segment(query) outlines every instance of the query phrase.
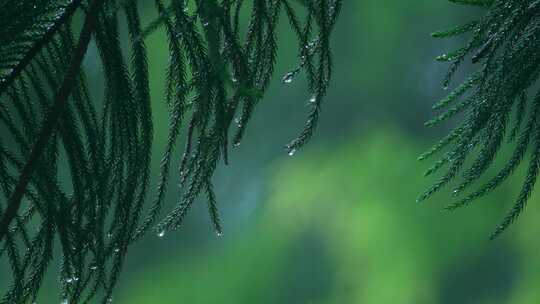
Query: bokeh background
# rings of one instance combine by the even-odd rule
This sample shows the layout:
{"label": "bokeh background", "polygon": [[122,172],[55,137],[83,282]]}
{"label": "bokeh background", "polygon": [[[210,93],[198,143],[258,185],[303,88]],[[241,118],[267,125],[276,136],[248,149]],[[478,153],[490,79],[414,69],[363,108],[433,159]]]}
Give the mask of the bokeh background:
{"label": "bokeh background", "polygon": [[[302,127],[307,110],[306,84],[300,77],[290,84],[283,84],[280,77],[296,65],[296,42],[284,22],[280,34],[280,52],[275,82],[256,110],[243,144],[232,152],[230,166],[218,168],[215,181],[225,232],[220,238],[214,233],[203,200],[195,206],[181,229],[161,237],[150,235],[130,249],[122,278],[113,301],[122,304],[290,303],[429,304],[536,303],[540,297],[540,243],[537,236],[540,231],[538,196],[533,196],[525,213],[511,229],[495,241],[488,241],[489,235],[512,205],[522,180],[520,172],[497,191],[467,208],[450,214],[442,209],[453,200],[447,191],[422,204],[415,203],[415,198],[435,180],[422,177],[428,164],[417,162],[415,158],[449,130],[454,122],[434,128],[424,128],[422,123],[432,116],[431,105],[446,94],[441,85],[447,66],[434,61],[435,57],[462,44],[464,39],[437,40],[429,36],[431,32],[470,20],[482,12],[445,1],[420,0],[346,0],[333,40],[335,62],[333,82],[324,106],[324,114],[316,136],[307,147],[292,156],[287,155],[284,146]],[[167,115],[162,99],[164,69],[168,60],[166,38],[159,31],[148,38],[152,96],[155,110],[156,140],[153,168],[156,175],[167,134]],[[84,62],[90,81],[99,82],[101,74],[93,48]],[[53,275],[43,290],[42,303],[58,303]],[[156,16],[149,2],[143,9],[146,22]],[[169,205],[173,205],[180,191],[170,186]]]}

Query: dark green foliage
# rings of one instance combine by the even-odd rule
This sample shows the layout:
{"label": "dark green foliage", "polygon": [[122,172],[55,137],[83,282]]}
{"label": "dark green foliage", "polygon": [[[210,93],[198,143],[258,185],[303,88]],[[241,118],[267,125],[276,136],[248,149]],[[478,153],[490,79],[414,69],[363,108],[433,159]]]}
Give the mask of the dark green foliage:
{"label": "dark green foliage", "polygon": [[[433,36],[445,38],[467,33],[471,36],[467,45],[436,59],[452,63],[444,83],[446,88],[459,66],[467,60],[471,60],[477,70],[445,98],[433,107],[437,109],[445,107],[446,111],[426,124],[433,125],[461,113],[465,116],[463,121],[446,137],[419,158],[424,159],[439,151],[445,153],[426,174],[430,174],[447,165],[448,170],[437,183],[422,195],[418,200],[424,200],[440,190],[461,175],[462,179],[453,190],[457,197],[482,177],[495,160],[498,152],[506,139],[515,145],[513,153],[501,170],[476,190],[466,195],[447,208],[451,210],[468,205],[476,199],[492,191],[508,178],[526,158],[530,153],[527,172],[522,188],[514,207],[493,234],[492,238],[496,237],[511,225],[523,211],[536,182],[540,163],[540,123],[539,119],[540,93],[536,84],[540,70],[540,1],[530,0],[501,0],[491,1],[473,0],[451,2],[485,7],[487,12],[479,19],[450,30],[434,33]],[[465,163],[470,159],[470,164]]]}
{"label": "dark green foliage", "polygon": [[[108,301],[118,280],[128,247],[153,227],[159,232],[178,228],[197,197],[205,197],[215,230],[220,234],[221,226],[211,179],[220,160],[227,162],[228,148],[240,143],[255,107],[263,96],[274,73],[278,45],[276,29],[279,21],[287,22],[297,36],[299,66],[284,77],[286,83],[299,72],[306,72],[312,103],[305,129],[288,146],[290,154],[302,147],[312,136],[331,75],[330,36],[341,7],[341,0],[294,1],[288,0],[172,0],[168,2],[154,1],[159,17],[147,27],[141,26],[137,0],[55,0],[13,1],[3,0],[0,4],[0,121],[2,133],[0,147],[0,190],[3,202],[0,207],[4,227],[0,227],[0,257],[9,260],[13,276],[12,284],[0,303],[30,303],[35,301],[47,269],[60,257],[61,299],[73,303],[87,303],[98,298],[104,302]],[[156,194],[149,192],[150,168],[153,132],[146,52],[144,37],[162,27],[168,36],[170,62],[167,71],[165,107],[170,111],[169,137],[161,165],[161,175]],[[105,88],[102,101],[90,97],[80,62],[86,52],[90,38],[95,42],[102,63]],[[170,165],[180,137],[186,138],[177,178],[184,191],[175,208],[164,217],[160,216],[170,173]],[[127,55],[120,45],[119,23],[127,24],[129,47]],[[60,169],[68,171],[70,184],[60,183]],[[240,24],[240,14],[249,14],[248,24]],[[80,30],[73,20],[84,19],[84,24]],[[150,196],[154,201],[146,208]]]}

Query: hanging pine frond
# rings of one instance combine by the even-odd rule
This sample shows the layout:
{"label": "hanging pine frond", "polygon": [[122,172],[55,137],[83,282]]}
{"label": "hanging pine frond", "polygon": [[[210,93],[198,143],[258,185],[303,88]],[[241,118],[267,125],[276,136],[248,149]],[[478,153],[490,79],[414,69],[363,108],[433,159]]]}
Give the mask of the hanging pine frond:
{"label": "hanging pine frond", "polygon": [[[277,25],[282,18],[297,36],[299,66],[284,77],[283,82],[290,82],[297,73],[304,72],[308,79],[311,109],[305,128],[288,146],[290,154],[302,147],[312,136],[331,75],[330,37],[341,7],[341,0],[294,1],[290,0],[189,0],[154,1],[159,17],[144,28],[141,24],[137,0],[53,0],[13,1],[3,0],[0,4],[0,144],[0,192],[2,197],[0,227],[0,257],[8,260],[12,270],[12,284],[0,303],[31,303],[35,301],[48,268],[60,257],[61,299],[67,303],[88,303],[97,297],[104,302],[108,301],[118,280],[129,246],[154,227],[160,234],[179,227],[189,209],[201,194],[206,198],[215,230],[221,235],[221,226],[211,179],[219,161],[227,161],[228,148],[240,143],[255,107],[262,98],[274,73],[277,50]],[[145,38],[161,27],[167,34],[170,60],[167,69],[164,106],[170,111],[169,137],[162,162],[157,194],[149,192],[150,168],[153,132]],[[81,66],[91,40],[95,43],[103,69],[104,87],[103,101],[91,98]],[[161,213],[170,174],[170,166],[179,137],[186,138],[177,177],[184,192],[174,209],[163,217]],[[129,47],[128,53],[120,45],[119,24],[127,24]],[[61,182],[59,170],[68,171],[70,183]],[[240,15],[249,15],[247,24],[240,24]],[[152,196],[148,214],[143,214]]]}
{"label": "hanging pine frond", "polygon": [[[484,174],[494,161],[506,138],[515,144],[512,155],[500,171],[477,189],[466,195],[447,208],[451,210],[468,205],[478,198],[487,194],[495,189],[511,175],[530,153],[528,167],[524,182],[514,207],[496,229],[491,237],[495,238],[512,224],[523,211],[536,182],[540,163],[540,123],[539,119],[540,93],[536,85],[540,70],[540,1],[532,0],[523,1],[519,0],[456,0],[452,2],[483,7],[487,9],[486,13],[479,19],[451,29],[434,33],[434,37],[443,38],[466,34],[471,34],[468,44],[436,59],[452,63],[443,86],[448,87],[451,79],[460,65],[468,59],[477,66],[477,70],[445,98],[435,105],[434,109],[446,108],[447,110],[426,124],[430,126],[446,120],[460,113],[464,115],[464,121],[419,159],[424,159],[438,152],[444,152],[442,157],[427,171],[427,176],[448,165],[448,169],[441,179],[420,197],[419,201],[428,198],[462,174],[462,179],[452,192],[457,196],[466,190]],[[471,165],[466,165],[467,159],[471,159]]]}

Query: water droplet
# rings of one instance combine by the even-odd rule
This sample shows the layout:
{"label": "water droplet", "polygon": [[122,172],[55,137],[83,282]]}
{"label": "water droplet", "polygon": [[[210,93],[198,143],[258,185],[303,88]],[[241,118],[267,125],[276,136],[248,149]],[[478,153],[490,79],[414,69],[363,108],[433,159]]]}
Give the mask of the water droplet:
{"label": "water droplet", "polygon": [[446,54],[442,54],[444,55],[437,56],[436,59],[437,60],[441,61],[448,60],[448,55]]}
{"label": "water droplet", "polygon": [[297,151],[294,147],[293,149],[289,150],[288,155],[290,156],[294,156]]}
{"label": "water droplet", "polygon": [[221,231],[217,231],[216,233],[217,237],[222,237],[223,236],[223,232]]}
{"label": "water droplet", "polygon": [[233,145],[234,148],[238,148],[239,147],[241,143],[239,142],[235,142]]}
{"label": "water droplet", "polygon": [[91,267],[90,265],[90,270],[96,270],[98,268],[97,265],[92,265]]}
{"label": "water droplet", "polygon": [[63,299],[65,300],[62,300],[61,304],[69,304],[68,299]]}
{"label": "water droplet", "polygon": [[69,278],[68,278],[64,281],[67,281],[65,282],[69,284],[74,283],[80,280],[79,279],[78,277],[71,277]]}
{"label": "water droplet", "polygon": [[160,238],[164,237],[165,235],[165,230],[161,230],[163,231],[158,232],[157,236]]}
{"label": "water droplet", "polygon": [[205,27],[206,27],[210,24],[208,23],[210,22],[206,21],[201,24]]}
{"label": "water droplet", "polygon": [[115,248],[114,251],[116,253],[117,253],[121,250],[119,248]]}
{"label": "water droplet", "polygon": [[288,72],[290,73],[285,74],[282,79],[283,83],[289,84],[292,83],[293,80],[295,76],[296,75],[292,72]]}
{"label": "water droplet", "polygon": [[317,97],[315,95],[313,96],[309,99],[310,104],[311,103],[315,103],[317,101]]}
{"label": "water droplet", "polygon": [[317,45],[318,41],[317,39],[310,41],[309,43],[305,45],[305,48],[309,50],[310,49],[311,49]]}
{"label": "water droplet", "polygon": [[240,118],[235,118],[235,120],[234,120],[238,128],[241,128],[242,127],[241,120]]}
{"label": "water droplet", "polygon": [[107,232],[107,237],[110,238],[113,236],[111,232],[109,232],[108,234]]}

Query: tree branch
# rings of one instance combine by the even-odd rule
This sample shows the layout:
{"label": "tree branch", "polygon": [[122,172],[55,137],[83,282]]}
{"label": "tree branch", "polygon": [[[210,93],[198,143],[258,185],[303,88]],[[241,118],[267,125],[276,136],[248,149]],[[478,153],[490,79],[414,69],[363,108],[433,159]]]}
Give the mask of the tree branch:
{"label": "tree branch", "polygon": [[90,4],[79,39],[78,43],[74,50],[69,66],[66,72],[62,83],[54,98],[55,102],[49,110],[37,139],[34,144],[28,160],[20,174],[19,180],[12,193],[5,211],[0,221],[0,242],[7,232],[10,224],[16,216],[21,204],[21,202],[36,166],[46,145],[54,131],[60,117],[73,88],[75,82],[97,21],[97,14],[99,6],[105,0],[94,0]]}
{"label": "tree branch", "polygon": [[66,6],[64,11],[59,18],[56,19],[54,23],[44,34],[26,53],[25,55],[7,76],[0,84],[0,94],[4,93],[8,87],[12,85],[22,72],[35,57],[40,51],[51,39],[65,23],[75,12],[79,8],[81,4],[82,0],[74,0]]}

